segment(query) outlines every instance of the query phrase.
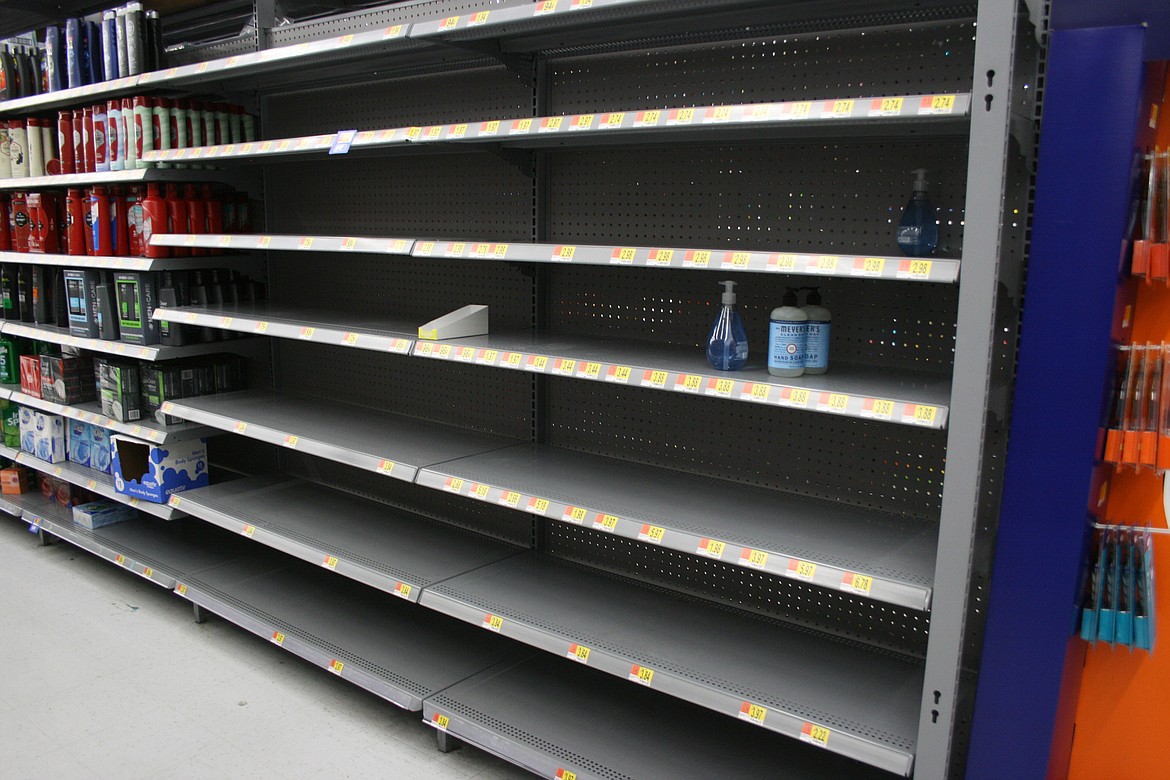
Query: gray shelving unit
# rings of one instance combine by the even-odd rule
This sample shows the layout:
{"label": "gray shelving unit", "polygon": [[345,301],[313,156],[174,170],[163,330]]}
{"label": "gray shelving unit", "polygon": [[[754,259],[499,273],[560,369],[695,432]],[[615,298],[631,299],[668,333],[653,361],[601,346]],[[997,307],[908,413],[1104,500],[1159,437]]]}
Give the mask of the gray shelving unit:
{"label": "gray shelving unit", "polygon": [[233,352],[256,357],[260,356],[262,344],[254,340],[234,340],[192,344],[180,346],[150,345],[139,345],[126,342],[88,338],[71,335],[68,328],[15,322],[4,322],[0,328],[1,333],[102,353],[143,360],[165,360],[183,357],[191,357],[221,352]]}
{"label": "gray shelving unit", "polygon": [[100,403],[95,401],[83,402],[67,405],[53,402],[22,392],[19,385],[0,385],[0,397],[28,407],[93,424],[121,433],[158,443],[204,437],[214,432],[212,427],[183,422],[170,425],[162,425],[150,420],[131,422],[120,422],[102,414]]}

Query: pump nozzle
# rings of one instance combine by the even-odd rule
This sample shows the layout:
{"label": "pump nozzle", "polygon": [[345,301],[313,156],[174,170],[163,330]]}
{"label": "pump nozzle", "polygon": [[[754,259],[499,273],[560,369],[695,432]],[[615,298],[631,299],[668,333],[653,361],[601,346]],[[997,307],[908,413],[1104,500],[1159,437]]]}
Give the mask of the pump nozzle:
{"label": "pump nozzle", "polygon": [[801,288],[792,287],[788,287],[786,292],[781,301],[782,306],[798,306],[798,293]]}
{"label": "pump nozzle", "polygon": [[820,306],[822,303],[822,299],[819,291],[819,287],[805,287],[804,290],[808,293],[806,297],[806,305],[811,305]]}
{"label": "pump nozzle", "polygon": [[724,287],[725,289],[722,295],[722,305],[734,305],[736,301],[736,295],[734,292],[735,281],[728,280],[720,282]]}
{"label": "pump nozzle", "polygon": [[915,193],[927,191],[926,173],[928,169],[922,168],[918,168],[913,170],[916,176],[913,189]]}

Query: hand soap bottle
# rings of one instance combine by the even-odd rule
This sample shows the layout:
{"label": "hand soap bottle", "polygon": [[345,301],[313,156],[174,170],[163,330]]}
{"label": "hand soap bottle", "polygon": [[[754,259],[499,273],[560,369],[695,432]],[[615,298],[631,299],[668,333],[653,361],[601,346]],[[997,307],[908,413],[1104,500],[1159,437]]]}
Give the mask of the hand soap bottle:
{"label": "hand soap bottle", "polygon": [[926,169],[920,168],[913,171],[916,175],[912,197],[904,209],[896,234],[899,247],[904,254],[913,257],[926,257],[933,253],[938,243],[938,233],[935,209],[927,197]]}
{"label": "hand soap bottle", "polygon": [[722,295],[722,308],[710,331],[707,346],[707,359],[716,370],[728,371],[741,369],[746,362],[748,355],[748,345],[745,327],[741,316],[735,305],[737,295],[733,292],[735,281],[723,281],[725,289]]}
{"label": "hand soap bottle", "polygon": [[804,310],[808,318],[807,325],[807,339],[804,368],[806,374],[823,374],[827,372],[829,361],[831,312],[823,306],[819,288],[806,288],[807,294]]}
{"label": "hand soap bottle", "polygon": [[783,377],[796,377],[804,374],[804,363],[808,331],[808,314],[798,306],[797,290],[789,287],[780,306],[772,310],[770,317],[768,353],[768,370],[771,375]]}

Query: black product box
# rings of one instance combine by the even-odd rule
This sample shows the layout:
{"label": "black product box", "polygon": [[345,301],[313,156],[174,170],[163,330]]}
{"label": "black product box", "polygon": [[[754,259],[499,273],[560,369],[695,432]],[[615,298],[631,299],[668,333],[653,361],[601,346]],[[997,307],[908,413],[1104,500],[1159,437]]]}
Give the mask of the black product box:
{"label": "black product box", "polygon": [[47,401],[63,404],[71,404],[93,400],[96,396],[96,389],[93,380],[93,365],[91,357],[62,357],[47,355],[40,355],[41,383],[41,397]]}
{"label": "black product box", "polygon": [[61,269],[53,266],[34,266],[32,270],[32,304],[33,320],[36,324],[47,325],[58,325],[57,301],[55,296]]}
{"label": "black product box", "polygon": [[115,276],[115,287],[119,328],[122,340],[129,343],[145,345],[159,343],[159,323],[150,318],[158,303],[159,297],[157,273],[149,272],[117,272]]}
{"label": "black product box", "polygon": [[140,383],[140,370],[137,364],[102,361],[100,368],[101,375],[100,390],[102,413],[120,422],[133,422],[141,420],[143,416],[143,407]]}
{"label": "black product box", "polygon": [[167,401],[215,393],[215,376],[211,363],[182,360],[142,364],[140,372],[141,396],[144,410],[158,423],[166,425],[182,422],[181,418],[161,412],[161,405]]}
{"label": "black product box", "polygon": [[98,338],[100,334],[98,315],[96,287],[103,282],[101,272],[93,269],[67,269],[63,272],[68,312],[70,335],[87,338]]}

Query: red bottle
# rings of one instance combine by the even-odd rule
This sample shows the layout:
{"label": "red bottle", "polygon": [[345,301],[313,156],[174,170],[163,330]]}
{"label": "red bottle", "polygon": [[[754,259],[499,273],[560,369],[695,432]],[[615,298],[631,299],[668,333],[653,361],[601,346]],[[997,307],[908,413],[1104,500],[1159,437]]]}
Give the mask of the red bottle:
{"label": "red bottle", "polygon": [[129,239],[129,223],[128,200],[121,187],[112,187],[111,192],[111,207],[114,223],[113,232],[114,255],[122,257],[130,256]]}
{"label": "red bottle", "polygon": [[142,206],[143,190],[141,186],[131,185],[128,189],[126,200],[127,211],[126,222],[128,237],[129,256],[140,257],[144,255],[144,246],[142,238]]}
{"label": "red bottle", "polygon": [[106,187],[98,184],[90,191],[90,218],[93,237],[92,243],[95,256],[108,257],[113,256],[113,241],[112,220],[109,195]]}
{"label": "red bottle", "polygon": [[66,247],[68,255],[86,255],[86,235],[88,204],[88,199],[80,188],[71,188],[66,191],[65,212]]}
{"label": "red bottle", "polygon": [[91,173],[96,172],[97,159],[96,156],[94,130],[94,121],[92,109],[87,108],[83,110],[83,116],[84,126],[83,135],[85,147],[85,172]]}
{"label": "red bottle", "polygon": [[73,146],[74,151],[75,173],[87,173],[86,166],[84,128],[84,120],[83,111],[79,109],[72,112]]}
{"label": "red bottle", "polygon": [[73,113],[69,111],[60,111],[58,118],[58,139],[61,173],[67,175],[76,173],[75,161],[73,121]]}
{"label": "red bottle", "polygon": [[[188,228],[188,211],[186,202],[180,197],[177,184],[171,183],[166,185],[165,194],[165,199],[169,223],[169,232],[177,234],[186,234],[191,232]],[[190,256],[191,252],[188,247],[172,247],[172,257]]]}
{"label": "red bottle", "polygon": [[160,195],[157,184],[151,183],[147,185],[147,195],[142,201],[143,222],[142,231],[142,238],[144,246],[144,257],[167,257],[171,256],[169,247],[155,246],[150,243],[151,236],[155,233],[169,233],[167,204]]}
{"label": "red bottle", "polygon": [[[195,234],[207,233],[207,217],[206,202],[201,199],[194,184],[185,184],[184,200],[187,207],[187,220],[189,232]],[[191,248],[191,255],[204,256],[210,254],[207,248]]]}

